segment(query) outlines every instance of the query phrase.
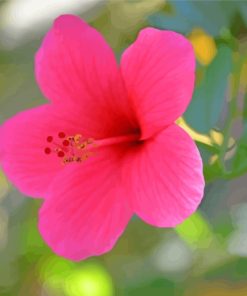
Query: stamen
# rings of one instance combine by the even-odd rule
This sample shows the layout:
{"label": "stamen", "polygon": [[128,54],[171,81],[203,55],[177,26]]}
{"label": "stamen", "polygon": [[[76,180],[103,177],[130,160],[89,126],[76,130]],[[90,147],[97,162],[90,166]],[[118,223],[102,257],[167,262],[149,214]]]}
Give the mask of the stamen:
{"label": "stamen", "polygon": [[44,150],[45,154],[48,154],[55,153],[58,158],[62,158],[62,163],[65,164],[75,162],[79,163],[87,159],[88,159],[89,156],[93,154],[93,153],[88,150],[92,148],[92,147],[96,147],[95,146],[93,139],[84,139],[81,134],[77,134],[73,136],[66,136],[65,132],[61,131],[55,137],[51,136],[46,137],[47,142],[52,144],[51,145],[54,147],[46,147]]}
{"label": "stamen", "polygon": [[80,134],[76,134],[74,137],[74,139],[75,143],[79,143],[80,140],[82,136]]}
{"label": "stamen", "polygon": [[84,161],[94,154],[95,147],[102,147],[124,143],[135,143],[140,140],[140,136],[138,133],[134,134],[129,134],[116,137],[95,140],[91,138],[86,139],[80,134],[70,135],[66,135],[66,133],[62,131],[53,136],[49,135],[45,140],[53,146],[49,147],[45,146],[44,151],[47,155],[54,153],[58,158],[62,159],[62,164],[66,164],[78,162],[79,163]]}

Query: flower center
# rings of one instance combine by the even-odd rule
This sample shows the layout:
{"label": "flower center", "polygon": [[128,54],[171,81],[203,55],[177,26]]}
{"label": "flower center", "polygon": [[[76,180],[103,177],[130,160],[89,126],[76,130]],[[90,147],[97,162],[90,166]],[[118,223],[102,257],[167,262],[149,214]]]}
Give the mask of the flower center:
{"label": "flower center", "polygon": [[47,155],[55,154],[59,158],[62,160],[62,164],[66,164],[75,162],[79,163],[84,161],[94,154],[93,150],[97,147],[102,147],[122,143],[135,142],[140,139],[140,134],[134,134],[115,137],[97,140],[90,138],[86,139],[80,134],[72,135],[68,135],[64,132],[60,132],[55,136],[48,135],[46,139],[47,145],[44,149],[44,153]]}

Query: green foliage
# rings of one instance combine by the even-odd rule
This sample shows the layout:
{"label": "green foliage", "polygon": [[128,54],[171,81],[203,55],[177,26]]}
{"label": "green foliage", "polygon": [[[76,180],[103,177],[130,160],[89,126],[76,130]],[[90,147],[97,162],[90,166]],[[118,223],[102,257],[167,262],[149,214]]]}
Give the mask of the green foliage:
{"label": "green foliage", "polygon": [[212,63],[208,66],[204,73],[204,77],[200,84],[196,88],[192,100],[185,114],[184,115],[187,122],[194,128],[198,131],[203,133],[207,133],[214,127],[215,127],[220,115],[227,92],[228,80],[229,75],[232,69],[232,53],[230,48],[224,45],[222,45],[218,48],[218,52]]}
{"label": "green foliage", "polygon": [[209,245],[213,239],[213,235],[211,230],[206,221],[203,217],[198,211],[197,213],[195,213],[187,219],[181,224],[176,227],[176,231],[182,239],[192,246],[201,247],[206,248],[204,247],[210,246]]}
{"label": "green foliage", "polygon": [[244,100],[243,119],[243,131],[241,137],[238,141],[237,150],[236,148],[235,156],[233,162],[233,170],[241,174],[242,172],[246,172],[247,170],[247,95],[246,93]]}
{"label": "green foliage", "polygon": [[[188,1],[174,0],[169,2],[172,6],[172,12],[168,11],[164,11],[163,13],[159,12],[153,15],[149,18],[151,24],[156,27],[169,30],[174,30],[186,34],[190,32],[193,28],[197,27],[201,27],[210,34],[214,36],[218,36],[222,33],[225,28],[231,29],[232,20],[237,14],[238,17],[243,19],[246,24],[247,22],[247,10],[246,3],[243,1],[195,1]],[[236,33],[238,33],[239,29]]]}
{"label": "green foliage", "polygon": [[176,290],[178,290],[175,286],[174,282],[170,280],[162,278],[161,278],[139,284],[137,287],[132,287],[128,289],[127,290],[123,295],[134,296],[151,296],[149,295],[161,296],[166,295],[173,296],[177,295]]}

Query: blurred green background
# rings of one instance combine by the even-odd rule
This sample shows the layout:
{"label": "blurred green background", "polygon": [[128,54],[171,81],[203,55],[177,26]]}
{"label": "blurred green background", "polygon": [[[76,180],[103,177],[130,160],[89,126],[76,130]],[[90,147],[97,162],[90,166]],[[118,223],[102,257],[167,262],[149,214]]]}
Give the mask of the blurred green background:
{"label": "blurred green background", "polygon": [[10,185],[0,170],[0,295],[47,296],[59,295],[74,296],[133,296],[160,295],[175,296],[247,296],[247,118],[247,1],[214,1],[114,0],[110,1],[98,0],[42,0],[0,0],[0,123],[17,112],[41,104],[44,100],[35,82],[33,68],[33,57],[40,44],[41,39],[55,17],[63,13],[74,13],[80,15],[102,33],[110,44],[119,58],[123,50],[134,41],[139,30],[144,27],[149,26],[177,31],[189,38],[193,45],[197,59],[197,82],[191,105],[178,123],[189,132],[197,144],[203,157],[206,182],[205,197],[197,213],[175,229],[157,229],[145,224],[137,218],[133,219],[113,250],[104,256],[92,258],[79,263],[74,263],[60,258],[51,252],[42,240],[37,230],[37,214],[41,201],[26,198]]}

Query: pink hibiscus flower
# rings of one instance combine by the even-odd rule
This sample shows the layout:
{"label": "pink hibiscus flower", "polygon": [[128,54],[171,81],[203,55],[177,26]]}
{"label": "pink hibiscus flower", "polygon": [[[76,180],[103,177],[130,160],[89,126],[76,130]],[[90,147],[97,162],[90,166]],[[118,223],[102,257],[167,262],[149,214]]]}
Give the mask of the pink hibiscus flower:
{"label": "pink hibiscus flower", "polygon": [[180,223],[195,211],[203,196],[204,183],[201,158],[194,142],[174,121],[184,112],[191,98],[194,85],[195,59],[191,44],[182,36],[174,32],[147,28],[142,30],[137,39],[123,54],[119,68],[116,62],[112,51],[99,33],[76,16],[65,15],[58,18],[44,39],[35,59],[35,70],[38,83],[43,93],[51,101],[41,106],[18,114],[4,123],[0,130],[0,152],[2,168],[14,185],[26,195],[45,198],[39,214],[39,229],[45,241],[57,254],[75,260],[80,260],[89,256],[101,254],[111,249],[125,228],[132,215],[136,214],[149,224],[160,227],[173,227]]}

